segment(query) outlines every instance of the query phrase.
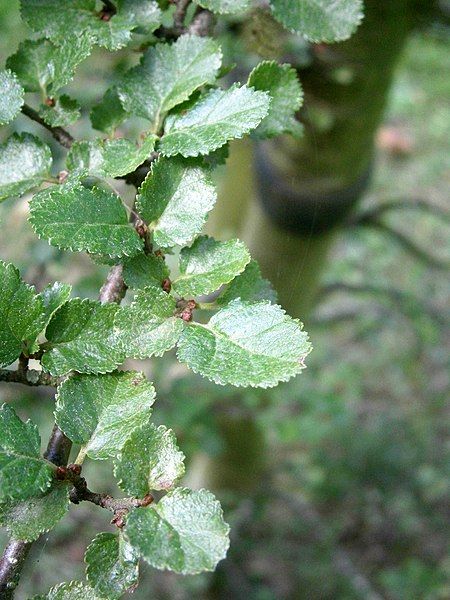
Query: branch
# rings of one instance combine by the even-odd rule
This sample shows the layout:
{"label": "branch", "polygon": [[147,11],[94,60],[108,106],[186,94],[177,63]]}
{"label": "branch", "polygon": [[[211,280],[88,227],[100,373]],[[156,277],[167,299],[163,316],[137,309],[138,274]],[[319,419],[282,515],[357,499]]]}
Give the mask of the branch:
{"label": "branch", "polygon": [[[0,598],[3,600],[9,600],[13,598],[14,591],[18,584],[22,569],[32,544],[32,542],[27,542],[11,539],[7,545],[0,560]],[[71,442],[62,432],[59,428],[55,425],[51,434],[44,457],[57,466],[61,466],[67,464],[71,447]]]}
{"label": "branch", "polygon": [[82,501],[87,501],[112,512],[114,516],[111,522],[120,528],[124,526],[124,518],[129,511],[135,508],[147,506],[152,503],[154,499],[152,495],[148,493],[143,499],[133,498],[124,498],[116,499],[105,493],[96,493],[88,489],[86,480],[81,475],[82,466],[78,464],[72,464],[67,467],[60,467],[57,472],[57,478],[61,480],[65,480],[73,483],[73,488],[70,493],[70,499],[72,503],[78,504]]}
{"label": "branch", "polygon": [[174,29],[178,32],[184,32],[184,23],[186,15],[187,10],[191,0],[176,0],[176,7],[173,18]]}
{"label": "branch", "polygon": [[7,382],[24,384],[30,386],[52,386],[56,387],[59,381],[59,379],[44,372],[32,369],[28,369],[24,372],[19,370],[15,371],[6,369],[0,369],[0,381]]}
{"label": "branch", "polygon": [[34,121],[38,123],[49,131],[56,140],[63,146],[68,149],[70,149],[74,141],[74,139],[69,132],[60,127],[54,127],[47,124],[40,116],[37,111],[36,111],[25,103],[22,107],[22,112],[27,116]]}
{"label": "branch", "polygon": [[208,10],[200,9],[194,16],[193,20],[188,28],[188,32],[192,34],[197,36],[204,37],[210,35],[214,25],[214,17],[212,13]]}
{"label": "branch", "polygon": [[99,297],[100,303],[115,303],[119,304],[124,297],[127,289],[127,287],[123,279],[123,269],[122,265],[114,265],[111,269],[108,274],[105,282],[100,291]]}

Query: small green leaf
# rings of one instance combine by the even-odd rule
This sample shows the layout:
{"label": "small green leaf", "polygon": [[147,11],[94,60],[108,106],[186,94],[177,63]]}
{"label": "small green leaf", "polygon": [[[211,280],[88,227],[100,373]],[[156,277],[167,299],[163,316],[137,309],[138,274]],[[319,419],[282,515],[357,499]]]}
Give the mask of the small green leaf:
{"label": "small green leaf", "polygon": [[0,261],[0,366],[8,366],[18,358],[22,351],[34,351],[33,343],[45,324],[44,306],[41,298],[34,293],[34,289],[21,280],[18,270],[11,264],[6,264]]}
{"label": "small green leaf", "polygon": [[150,33],[157,29],[161,23],[162,17],[162,13],[156,1],[152,0],[118,0],[117,4],[119,13],[127,18],[132,25]]}
{"label": "small green leaf", "polygon": [[229,544],[229,528],[223,519],[223,513],[219,503],[211,493],[205,490],[193,491],[186,488],[177,488],[162,498],[156,506],[135,509],[128,517],[126,525],[125,534],[131,543],[149,564],[159,569],[169,569],[178,573],[191,574],[214,570],[218,562],[225,557]]}
{"label": "small green leaf", "polygon": [[47,285],[39,295],[43,303],[43,309],[45,317],[43,329],[49,322],[51,318],[58,308],[64,304],[69,300],[72,288],[71,285],[58,282],[53,282],[55,283]]}
{"label": "small green leaf", "polygon": [[68,25],[70,29],[70,37],[88,37],[92,42],[105,47],[109,50],[116,50],[128,44],[131,38],[131,30],[135,27],[126,16],[119,14],[114,15],[108,20],[102,19],[96,8],[96,0],[21,0],[22,17],[32,30],[49,39],[57,44],[61,44],[68,35]]}
{"label": "small green leaf", "polygon": [[250,0],[195,0],[195,3],[209,10],[214,13],[221,14],[240,14],[244,12],[249,8],[250,4]]}
{"label": "small green leaf", "polygon": [[19,196],[31,189],[40,185],[49,174],[52,163],[52,155],[49,147],[37,138],[28,133],[14,133],[4,144],[0,145],[0,201],[12,196]]}
{"label": "small green leaf", "polygon": [[168,159],[163,157],[153,164],[151,170],[140,189],[136,204],[139,214],[150,226],[153,231],[154,240],[157,245],[164,247],[188,244],[199,233],[206,220],[208,213],[214,206],[217,196],[214,185],[211,181],[209,169],[191,160],[178,158]]}
{"label": "small green leaf", "polygon": [[104,373],[112,371],[123,362],[124,357],[123,353],[119,348],[119,341],[114,332],[114,317],[118,309],[116,304],[102,304],[94,301],[75,298],[62,305],[55,313],[46,329],[47,347],[41,361],[44,367],[53,375],[62,376],[73,370],[83,373]]}
{"label": "small green leaf", "polygon": [[26,40],[21,43],[17,52],[8,58],[7,63],[8,68],[15,72],[26,92],[41,92],[48,96],[52,96],[62,87],[68,84],[73,78],[76,67],[89,56],[92,48],[92,43],[88,36],[71,36],[64,38],[58,46],[54,45],[50,41],[42,39],[38,40]]}
{"label": "small green leaf", "polygon": [[106,91],[104,96],[100,102],[92,108],[90,115],[91,124],[93,128],[111,135],[123,121],[127,118],[128,114],[123,108],[115,88],[111,88]]}
{"label": "small green leaf", "polygon": [[265,302],[260,302],[252,304],[238,299],[232,302],[213,316],[207,325],[193,323],[186,327],[180,338],[178,345],[178,358],[196,372],[219,384],[231,384],[236,386],[271,387],[282,381],[286,381],[304,369],[304,360],[311,348],[307,335],[299,321],[287,316],[281,307]]}
{"label": "small green leaf", "polygon": [[216,42],[210,39],[191,35],[184,35],[171,45],[167,44],[158,44],[148,49],[139,65],[128,71],[118,85],[118,93],[126,111],[150,120],[152,124],[152,131],[157,132],[164,116],[172,108],[185,101],[198,88],[208,83],[213,83],[221,63],[221,52]]}
{"label": "small green leaf", "polygon": [[79,119],[81,115],[80,111],[81,107],[77,100],[72,99],[66,95],[62,95],[54,100],[55,104],[51,106],[44,105],[40,107],[39,114],[47,124],[53,127],[64,127],[73,123]]}
{"label": "small green leaf", "polygon": [[276,19],[288,29],[300,34],[311,42],[330,42],[342,41],[350,37],[362,20],[363,12],[363,4],[362,0],[324,0],[271,0],[272,10]]}
{"label": "small green leaf", "polygon": [[116,463],[115,475],[119,480],[119,486],[128,494],[138,497],[143,497],[152,490],[167,490],[173,487],[178,479],[184,474],[184,455],[178,448],[174,432],[162,425],[158,427],[152,424],[147,424],[133,432],[123,447],[119,458]]}
{"label": "small green leaf", "polygon": [[35,195],[30,204],[30,222],[37,235],[48,240],[50,244],[66,250],[79,251],[86,251],[93,254],[103,254],[115,257],[135,255],[143,249],[143,243],[133,227],[129,224],[126,211],[119,197],[100,188],[87,189],[80,184],[66,184],[62,186],[49,188]]}
{"label": "small green leaf", "polygon": [[11,501],[0,504],[0,525],[6,527],[12,537],[19,540],[30,541],[36,540],[41,534],[47,532],[52,529],[67,512],[70,504],[69,497],[69,488],[68,484],[55,482],[50,490],[41,495],[26,499],[19,502]]}
{"label": "small green leaf", "polygon": [[33,600],[105,600],[105,598],[98,596],[92,588],[78,581],[72,581],[59,584],[49,590],[48,594],[33,597]]}
{"label": "small green leaf", "polygon": [[301,131],[301,125],[295,118],[295,114],[299,109],[303,100],[302,89],[298,80],[296,70],[287,64],[278,64],[274,61],[263,61],[250,74],[248,84],[257,90],[267,91],[270,95],[271,101],[268,113],[254,132],[258,137],[267,138],[286,133],[299,135]]}
{"label": "small green leaf", "polygon": [[267,115],[270,101],[269,95],[265,92],[256,91],[246,86],[239,87],[235,85],[226,91],[217,89],[208,92],[183,114],[173,114],[166,119],[164,135],[160,142],[160,151],[167,156],[181,154],[186,157],[209,153],[224,145],[229,140],[239,138],[258,126],[262,119]]}
{"label": "small green leaf", "polygon": [[217,241],[207,236],[201,236],[195,240],[191,247],[184,247],[180,254],[180,275],[173,283],[173,288],[181,297],[190,298],[210,293],[216,290],[223,284],[227,283],[244,270],[250,259],[250,255],[244,243],[238,240],[230,240],[225,242]]}
{"label": "small green leaf", "polygon": [[13,120],[19,113],[24,102],[24,89],[20,84],[16,75],[9,70],[0,70],[0,125],[6,124]]}
{"label": "small green leaf", "polygon": [[142,373],[127,371],[103,375],[75,375],[65,380],[58,388],[55,416],[56,422],[66,436],[74,442],[83,446],[88,456],[95,460],[101,460],[116,456],[133,431],[150,419],[151,407],[155,399],[155,390]]}
{"label": "small green leaf", "polygon": [[7,404],[3,404],[0,408],[0,501],[4,502],[11,499],[20,500],[38,495],[50,486],[54,471],[51,464],[40,457],[40,437],[37,427],[29,421],[24,422],[19,419],[12,408]]}
{"label": "small green leaf", "polygon": [[123,353],[128,357],[138,359],[148,358],[152,356],[159,356],[174,347],[183,328],[184,322],[179,318],[174,316],[176,308],[175,300],[168,294],[161,289],[154,287],[147,287],[137,293],[132,304],[128,306],[121,307],[117,313],[115,320],[115,332],[121,343]]}
{"label": "small green leaf", "polygon": [[170,273],[165,261],[161,256],[157,256],[153,254],[148,255],[141,253],[132,258],[126,259],[123,263],[123,277],[127,286],[133,289],[141,289],[153,285],[161,288],[162,282],[169,277]]}
{"label": "small green leaf", "polygon": [[243,301],[254,302],[265,300],[275,303],[277,299],[275,291],[269,281],[263,278],[258,264],[255,260],[251,260],[243,272],[229,283],[216,301],[218,305],[222,306],[226,305],[234,299],[239,298]]}
{"label": "small green leaf", "polygon": [[101,140],[76,142],[72,146],[67,157],[67,165],[70,170],[79,170],[86,171],[90,174],[101,178],[108,177],[120,177],[133,171],[149,157],[153,150],[155,145],[156,137],[150,134],[145,138],[139,147],[129,140],[125,139]]}
{"label": "small green leaf", "polygon": [[131,545],[126,541],[121,533],[117,534],[103,532],[97,535],[86,550],[85,561],[87,565],[86,574],[89,583],[93,590],[105,598],[113,600],[119,598],[128,591],[132,593],[138,582],[138,555]]}

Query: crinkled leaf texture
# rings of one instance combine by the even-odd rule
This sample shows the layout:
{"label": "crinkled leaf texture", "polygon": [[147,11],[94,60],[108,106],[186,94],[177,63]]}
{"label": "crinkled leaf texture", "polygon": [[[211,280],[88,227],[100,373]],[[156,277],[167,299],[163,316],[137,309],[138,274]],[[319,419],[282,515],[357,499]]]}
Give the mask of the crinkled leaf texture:
{"label": "crinkled leaf texture", "polygon": [[232,139],[242,138],[245,134],[256,128],[269,111],[270,97],[266,92],[256,91],[246,86],[239,87],[235,85],[227,90],[214,89],[206,93],[184,113],[171,115],[166,119],[164,135],[160,142],[160,150],[164,155],[169,156],[180,154],[186,157],[209,153],[219,148]]}
{"label": "crinkled leaf texture", "polygon": [[237,299],[215,314],[207,325],[193,323],[186,327],[178,343],[178,358],[196,372],[219,384],[231,384],[236,386],[271,387],[282,381],[286,381],[304,369],[304,360],[311,348],[307,334],[302,329],[301,323],[285,314],[282,308],[267,302],[249,303]]}
{"label": "crinkled leaf texture", "polygon": [[126,441],[136,428],[148,422],[151,414],[151,407],[155,399],[155,389],[142,373],[130,371],[100,375],[75,375],[65,380],[58,388],[55,416],[56,422],[67,437],[75,443],[82,445],[90,458],[100,460],[116,456]]}
{"label": "crinkled leaf texture", "polygon": [[134,171],[137,167],[147,159],[153,150],[155,145],[156,137],[149,133],[139,146],[126,139],[101,140],[77,142],[72,145],[67,157],[67,165],[70,170],[78,170],[85,171],[92,175],[102,178],[107,177],[119,177]]}
{"label": "crinkled leaf texture", "polygon": [[43,367],[53,375],[60,376],[65,375],[72,370],[82,373],[104,373],[112,371],[124,361],[124,355],[120,347],[119,341],[114,331],[114,317],[119,308],[116,304],[102,304],[91,300],[75,298],[67,302],[56,311],[46,329],[47,347],[41,360]]}
{"label": "crinkled leaf texture", "polygon": [[143,242],[129,222],[127,214],[120,197],[101,188],[88,189],[80,184],[69,183],[62,186],[48,188],[36,194],[30,203],[30,222],[37,235],[48,240],[50,244],[63,249],[75,251],[85,251],[93,254],[106,255],[113,257],[130,256],[142,252]]}
{"label": "crinkled leaf texture", "polygon": [[68,511],[70,502],[69,499],[69,486],[65,483],[55,482],[52,487],[43,494],[17,502],[18,501],[10,501],[0,504],[0,525],[5,526],[13,538],[27,541],[32,541],[36,539],[43,533],[50,531]]}
{"label": "crinkled leaf texture", "polygon": [[271,0],[272,11],[276,19],[289,30],[299,33],[312,42],[333,42],[342,41],[350,37],[362,20],[363,12],[363,0]]}
{"label": "crinkled leaf texture", "polygon": [[97,595],[93,588],[81,582],[75,581],[61,583],[50,589],[48,593],[44,595],[34,596],[32,600],[105,600],[104,597]]}
{"label": "crinkled leaf texture", "polygon": [[52,163],[52,155],[49,147],[31,134],[27,133],[14,133],[4,144],[0,145],[0,201],[9,197],[19,196],[31,189],[40,185],[49,174]]}
{"label": "crinkled leaf texture", "polygon": [[12,264],[6,264],[0,261],[0,366],[6,366],[14,362],[24,350],[34,351],[34,342],[45,325],[44,305],[41,297],[35,294],[33,288],[21,280],[19,272]]}
{"label": "crinkled leaf texture", "polygon": [[15,413],[12,407],[4,403],[0,408],[0,501],[17,500],[26,499],[39,494],[47,490],[51,483],[54,471],[52,465],[40,457],[40,436],[37,428],[31,421],[23,422]]}
{"label": "crinkled leaf texture", "polygon": [[263,300],[267,300],[273,303],[277,302],[277,295],[270,282],[262,277],[259,265],[255,260],[251,260],[245,268],[243,272],[232,280],[225,288],[216,301],[219,306],[224,306],[233,300],[239,298],[243,301],[254,302]]}
{"label": "crinkled leaf texture", "polygon": [[258,90],[267,91],[270,95],[271,101],[268,113],[254,132],[257,137],[267,138],[286,133],[297,135],[301,134],[302,126],[295,118],[295,114],[302,105],[303,97],[302,89],[295,69],[287,64],[279,64],[274,61],[264,61],[254,68],[249,77],[249,85]]}
{"label": "crinkled leaf texture", "polygon": [[139,569],[138,564],[138,556],[135,550],[124,537],[121,533],[117,534],[104,532],[97,534],[86,550],[85,559],[87,580],[94,591],[109,600],[120,598],[124,593],[133,591],[138,582]]}
{"label": "crinkled leaf texture", "polygon": [[220,504],[210,492],[205,490],[193,491],[186,488],[177,488],[162,498],[157,505],[144,508],[139,508],[130,513],[127,520],[125,534],[131,543],[149,564],[159,569],[168,569],[185,575],[214,570],[218,562],[225,558],[229,545],[229,528],[223,519],[223,514]]}
{"label": "crinkled leaf texture", "polygon": [[230,282],[235,276],[242,272],[250,261],[250,254],[244,243],[236,239],[222,242],[207,236],[201,236],[195,240],[191,247],[184,247],[180,254],[180,275],[173,283],[174,290],[182,297],[189,298],[207,294],[216,290],[223,284]]}
{"label": "crinkled leaf texture", "polygon": [[8,58],[7,63],[8,68],[15,72],[26,92],[42,92],[50,96],[54,94],[61,88],[69,83],[73,78],[76,67],[89,56],[92,48],[92,43],[89,37],[85,35],[77,36],[72,35],[64,38],[58,46],[47,40],[42,39],[36,40],[26,40],[21,43],[16,53]]}
{"label": "crinkled leaf texture", "polygon": [[250,4],[250,0],[195,0],[195,3],[209,10],[214,13],[221,14],[240,14],[244,12],[249,8]]}
{"label": "crinkled leaf texture", "polygon": [[139,215],[151,226],[155,243],[163,247],[189,244],[201,230],[205,222],[209,212],[213,207],[217,198],[215,187],[211,180],[209,169],[195,161],[179,158],[162,158],[152,165],[152,169],[140,189],[136,204]]}
{"label": "crinkled leaf texture", "polygon": [[117,13],[108,20],[102,20],[96,9],[96,0],[21,0],[22,16],[32,30],[60,45],[67,37],[69,27],[71,37],[87,36],[94,43],[105,47],[110,50],[116,50],[128,44],[131,38],[131,30],[136,26],[126,14]]}
{"label": "crinkled leaf texture", "polygon": [[149,48],[144,55],[140,64],[129,71],[118,85],[118,93],[126,111],[151,120],[153,131],[156,133],[163,118],[168,111],[186,100],[198,88],[206,84],[214,82],[221,63],[222,55],[217,43],[211,39],[190,35],[184,35],[172,44],[162,43]]}
{"label": "crinkled leaf texture", "polygon": [[155,0],[117,0],[117,4],[120,14],[127,18],[132,25],[141,29],[146,32],[152,32],[161,24],[162,12]]}
{"label": "crinkled leaf texture", "polygon": [[9,70],[0,70],[0,126],[8,123],[14,119],[20,111],[24,101],[24,90],[15,74]]}
{"label": "crinkled leaf texture", "polygon": [[39,114],[47,124],[53,127],[65,127],[73,123],[79,119],[81,115],[80,111],[81,107],[77,100],[73,99],[66,95],[63,95],[54,99],[54,105],[50,106],[44,105],[40,106]]}
{"label": "crinkled leaf texture", "polygon": [[126,259],[123,263],[123,277],[127,286],[133,289],[141,289],[152,285],[160,288],[164,280],[169,277],[170,273],[165,261],[161,256],[157,256],[153,254],[148,255],[141,253],[132,258]]}
{"label": "crinkled leaf texture", "polygon": [[118,460],[116,461],[115,474],[121,488],[130,495],[142,498],[152,490],[167,490],[172,488],[176,482],[184,473],[184,454],[178,449],[174,432],[163,425],[157,427],[152,424],[147,424],[133,432],[123,447]]}
{"label": "crinkled leaf texture", "polygon": [[72,288],[71,285],[58,282],[55,282],[46,286],[39,296],[42,300],[45,319],[44,329],[47,326],[51,318],[58,308],[64,304],[69,300]]}
{"label": "crinkled leaf texture", "polygon": [[123,354],[128,357],[138,359],[148,358],[152,356],[160,356],[175,346],[184,326],[184,322],[178,317],[174,316],[176,305],[174,298],[162,290],[155,287],[147,287],[137,293],[131,305],[122,307],[118,310],[115,320],[115,334],[120,341]]}

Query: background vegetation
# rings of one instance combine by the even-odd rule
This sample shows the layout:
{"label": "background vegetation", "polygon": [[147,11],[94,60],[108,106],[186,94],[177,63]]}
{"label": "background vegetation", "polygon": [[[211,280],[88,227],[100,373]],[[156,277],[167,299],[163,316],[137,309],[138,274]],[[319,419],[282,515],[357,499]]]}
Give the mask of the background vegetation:
{"label": "background vegetation", "polygon": [[[234,536],[229,556],[212,582],[203,576],[184,578],[146,569],[146,577],[133,598],[186,598],[208,596],[269,600],[282,598],[329,599],[377,598],[442,600],[450,596],[449,529],[448,525],[450,449],[448,443],[449,341],[448,315],[449,281],[445,266],[450,254],[448,219],[435,212],[406,208],[387,212],[382,218],[392,227],[410,236],[434,261],[420,259],[380,229],[351,224],[339,235],[323,281],[320,302],[305,323],[315,346],[305,374],[273,390],[244,392],[235,418],[251,415],[270,438],[270,467],[255,496],[240,502],[225,488],[220,493]],[[448,31],[432,28],[413,35],[399,65],[384,125],[380,130],[374,180],[360,210],[369,210],[391,200],[423,200],[448,211],[450,136],[450,60]],[[182,449],[194,459],[187,477],[194,488],[205,456],[221,453],[220,419],[235,389],[217,388],[163,359],[137,364],[157,381],[160,401],[155,416],[176,430]],[[36,239],[26,219],[26,202],[8,201],[0,206],[0,257],[19,266],[26,280],[42,288],[50,279],[72,283],[75,294],[94,297],[107,271],[80,256],[61,252]],[[104,529],[107,517],[91,505],[81,507],[34,547],[18,596],[19,600],[61,581],[82,576],[84,549],[92,537],[92,518]],[[40,390],[2,387],[3,401],[14,398],[19,414],[38,423],[44,440],[52,425],[52,401]],[[107,54],[99,49],[70,87],[70,95],[84,104],[100,96],[108,83],[103,78]],[[0,62],[15,49],[21,38],[17,3],[0,0]],[[112,485],[107,465],[90,463],[101,488]],[[301,280],[308,258],[306,250],[296,274]],[[128,67],[119,51],[115,69]]]}

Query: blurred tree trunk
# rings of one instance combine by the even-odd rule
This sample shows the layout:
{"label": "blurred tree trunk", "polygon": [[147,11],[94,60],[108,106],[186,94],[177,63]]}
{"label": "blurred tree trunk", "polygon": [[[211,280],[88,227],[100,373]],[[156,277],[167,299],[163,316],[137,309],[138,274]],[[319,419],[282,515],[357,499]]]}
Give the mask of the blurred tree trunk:
{"label": "blurred tree trunk", "polygon": [[[301,119],[305,126],[304,136],[300,141],[287,136],[252,146],[249,142],[236,142],[232,149],[218,207],[210,224],[210,230],[216,235],[238,235],[248,243],[252,255],[260,264],[263,273],[277,288],[280,304],[293,316],[306,319],[314,306],[315,298],[333,241],[348,214],[354,209],[369,183],[374,150],[374,138],[382,119],[397,62],[408,35],[434,3],[424,0],[365,0],[365,19],[355,35],[343,44],[312,46],[312,61],[309,67],[298,72],[306,95]],[[249,414],[235,406],[229,412],[221,415],[219,423],[224,442],[224,453],[210,465],[210,483],[217,490],[230,488],[245,495],[260,481],[267,466],[267,452],[264,437]],[[257,457],[249,471],[249,457]]]}

